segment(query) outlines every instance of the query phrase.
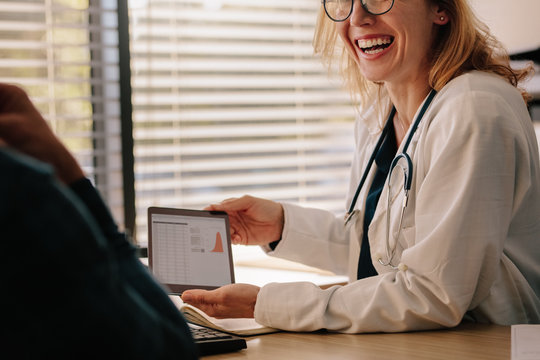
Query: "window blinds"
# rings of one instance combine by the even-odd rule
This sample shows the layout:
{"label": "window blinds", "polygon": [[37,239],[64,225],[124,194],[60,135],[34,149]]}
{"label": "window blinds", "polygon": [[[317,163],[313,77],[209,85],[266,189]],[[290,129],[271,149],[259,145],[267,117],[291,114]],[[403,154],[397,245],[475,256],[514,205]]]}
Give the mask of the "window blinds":
{"label": "window blinds", "polygon": [[118,78],[118,45],[116,1],[52,0],[26,0],[8,1],[0,0],[0,81],[19,85],[25,89],[54,131],[75,155],[85,171],[94,182],[111,207],[116,218],[121,222],[123,218],[122,179],[121,173]]}
{"label": "window blinds", "polygon": [[149,206],[183,207],[199,209],[210,203],[245,194],[325,208],[337,212],[345,212],[344,200],[353,145],[352,133],[354,112],[348,97],[328,76],[326,70],[314,56],[311,43],[319,2],[311,0],[193,0],[159,1],[130,0],[130,14],[136,203],[139,244],[146,243],[146,213]]}

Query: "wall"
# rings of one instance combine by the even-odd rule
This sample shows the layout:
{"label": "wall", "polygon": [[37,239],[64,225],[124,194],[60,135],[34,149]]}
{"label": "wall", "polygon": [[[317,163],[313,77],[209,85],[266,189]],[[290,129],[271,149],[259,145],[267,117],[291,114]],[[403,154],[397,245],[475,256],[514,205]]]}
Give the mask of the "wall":
{"label": "wall", "polygon": [[540,17],[540,0],[469,0],[479,18],[490,26],[493,33],[505,46],[511,53],[521,51],[524,49],[531,49],[540,47],[540,22],[538,18]]}
{"label": "wall", "polygon": [[[476,12],[477,16],[489,26],[493,34],[500,40],[510,53],[513,53],[540,48],[540,22],[538,18],[540,17],[540,0],[469,0]],[[535,103],[531,104],[531,116],[534,121],[536,132],[540,147],[540,72],[537,67],[536,76],[524,85],[529,92],[535,96]]]}

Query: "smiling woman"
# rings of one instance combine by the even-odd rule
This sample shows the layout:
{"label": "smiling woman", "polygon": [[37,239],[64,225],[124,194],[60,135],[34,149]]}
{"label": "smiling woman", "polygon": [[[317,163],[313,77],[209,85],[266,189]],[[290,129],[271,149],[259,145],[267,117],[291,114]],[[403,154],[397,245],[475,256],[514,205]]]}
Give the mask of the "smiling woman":
{"label": "smiling woman", "polygon": [[[437,39],[433,43],[434,48],[432,62],[429,74],[429,80],[432,88],[439,89],[451,79],[468,70],[475,69],[493,72],[506,78],[511,84],[516,85],[530,74],[531,67],[527,67],[521,71],[510,69],[508,56],[504,47],[491,35],[489,30],[470,10],[462,1],[453,1],[432,1],[431,4],[438,4],[448,15],[437,14],[440,25],[444,25],[438,30]],[[368,81],[361,73],[354,56],[349,52],[350,48],[346,46],[340,49],[337,30],[339,25],[335,26],[322,10],[319,15],[314,41],[315,52],[321,55],[325,63],[337,62],[341,64],[342,74],[353,97],[361,96],[365,101],[359,103],[372,104],[371,96],[375,96],[380,90],[379,86]],[[354,1],[343,1],[341,6],[350,7],[351,14]],[[365,40],[360,40],[359,47],[365,48]],[[363,5],[364,10],[368,11],[365,6],[366,1],[356,1]],[[523,92],[524,98],[528,98],[527,94]],[[389,4],[394,1],[382,1]],[[496,56],[488,56],[492,52]]]}
{"label": "smiling woman", "polygon": [[540,322],[540,248],[535,245],[540,235],[540,183],[536,180],[540,175],[539,151],[526,104],[527,94],[517,88],[519,80],[530,73],[530,66],[520,70],[513,69],[504,50],[472,12],[466,0],[357,1],[323,1],[314,40],[315,49],[327,63],[337,60],[342,64],[341,72],[353,96],[363,98],[355,128],[356,150],[353,160],[347,204],[349,211],[346,221],[326,211],[246,196],[213,205],[211,209],[229,212],[233,242],[261,245],[269,254],[350,276],[348,285],[322,289],[310,283],[275,283],[248,289],[233,285],[210,292],[198,291],[186,294],[186,301],[213,311],[212,316],[239,316],[252,307],[256,321],[266,326],[296,331],[324,329],[345,332],[396,332],[452,327],[465,320],[504,324]]}

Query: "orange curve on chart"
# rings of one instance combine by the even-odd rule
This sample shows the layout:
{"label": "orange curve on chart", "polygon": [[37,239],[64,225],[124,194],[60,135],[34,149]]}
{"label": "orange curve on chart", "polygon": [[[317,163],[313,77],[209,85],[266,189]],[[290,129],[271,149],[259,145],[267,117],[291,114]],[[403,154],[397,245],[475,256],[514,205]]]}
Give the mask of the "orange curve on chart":
{"label": "orange curve on chart", "polygon": [[223,247],[222,240],[221,236],[219,232],[217,232],[216,235],[216,240],[214,248],[211,252],[223,252]]}

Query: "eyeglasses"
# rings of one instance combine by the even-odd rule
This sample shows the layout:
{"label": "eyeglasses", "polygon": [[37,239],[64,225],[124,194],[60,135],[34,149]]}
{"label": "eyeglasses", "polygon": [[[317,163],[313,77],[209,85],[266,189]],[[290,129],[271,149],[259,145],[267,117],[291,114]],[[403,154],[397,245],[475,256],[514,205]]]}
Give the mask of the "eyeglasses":
{"label": "eyeglasses", "polygon": [[[335,22],[341,22],[346,20],[351,14],[353,10],[354,0],[322,0],[325,11],[328,17]],[[395,0],[360,0],[361,4],[365,11],[373,15],[381,15],[387,13],[393,6]]]}

